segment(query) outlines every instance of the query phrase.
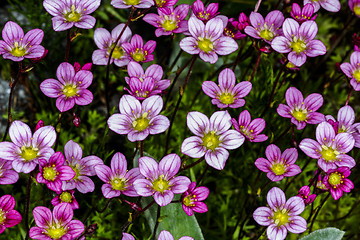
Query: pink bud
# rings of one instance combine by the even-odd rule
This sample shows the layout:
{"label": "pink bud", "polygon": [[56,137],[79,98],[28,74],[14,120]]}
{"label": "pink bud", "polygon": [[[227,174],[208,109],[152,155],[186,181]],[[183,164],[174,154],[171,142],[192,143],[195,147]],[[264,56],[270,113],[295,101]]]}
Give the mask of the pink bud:
{"label": "pink bud", "polygon": [[77,114],[73,113],[74,119],[73,120],[73,124],[77,127],[80,125],[81,121],[79,117],[75,115]]}
{"label": "pink bud", "polygon": [[35,132],[36,131],[40,128],[44,126],[44,124],[42,120],[39,120],[35,128]]}

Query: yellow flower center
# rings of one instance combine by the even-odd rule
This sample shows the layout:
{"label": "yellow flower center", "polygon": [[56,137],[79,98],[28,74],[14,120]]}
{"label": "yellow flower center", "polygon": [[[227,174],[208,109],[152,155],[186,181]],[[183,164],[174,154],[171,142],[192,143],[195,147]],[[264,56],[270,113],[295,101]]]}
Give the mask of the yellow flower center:
{"label": "yellow flower center", "polygon": [[76,86],[77,85],[70,84],[66,85],[63,89],[63,93],[67,98],[72,97],[76,95],[77,95],[77,91],[78,91]]}
{"label": "yellow flower center", "polygon": [[21,57],[25,55],[26,55],[26,49],[23,47],[18,45],[20,44],[17,42],[14,43],[14,48],[12,49],[10,53],[14,56],[17,57]]}
{"label": "yellow flower center", "polygon": [[355,81],[360,82],[360,70],[356,70],[355,72],[354,70],[353,77],[357,80]]}
{"label": "yellow flower center", "polygon": [[279,227],[280,226],[284,225],[289,222],[289,216],[286,210],[287,209],[282,209],[284,210],[279,210],[275,212],[274,213],[273,219],[275,224]]}
{"label": "yellow flower center", "polygon": [[36,148],[22,146],[21,149],[22,152],[21,152],[20,156],[27,162],[32,160],[37,157],[38,149]]}
{"label": "yellow flower center", "polygon": [[196,205],[193,203],[193,199],[197,196],[193,195],[189,195],[187,196],[183,199],[183,203],[185,206],[192,207]]}
{"label": "yellow flower center", "polygon": [[210,132],[206,134],[205,135],[202,139],[203,140],[203,144],[207,149],[211,149],[213,151],[218,147],[220,143],[219,136],[214,133],[216,132]]}
{"label": "yellow flower center", "polygon": [[140,132],[146,129],[149,125],[150,120],[147,117],[147,112],[146,112],[144,113],[143,113],[142,117],[136,119],[132,124],[135,130],[139,131]]}
{"label": "yellow flower center", "polygon": [[138,49],[135,49],[137,50],[133,53],[131,53],[132,58],[137,62],[140,62],[145,60],[146,58],[146,54],[147,56],[146,50],[144,55],[144,52],[142,50]]}
{"label": "yellow flower center", "polygon": [[56,176],[58,175],[58,173],[54,168],[55,166],[54,165],[50,167],[44,167],[43,170],[43,175],[44,179],[48,180],[49,181],[54,181]]}
{"label": "yellow flower center", "polygon": [[164,175],[161,175],[160,177],[153,182],[153,188],[155,191],[163,193],[166,190],[170,188],[169,182],[165,180],[164,179]]}
{"label": "yellow flower center", "polygon": [[220,101],[224,104],[230,104],[234,103],[234,96],[230,93],[222,93],[219,98]]}
{"label": "yellow flower center", "polygon": [[1,225],[5,222],[6,218],[6,213],[4,212],[0,209],[0,225]]}
{"label": "yellow flower center", "polygon": [[333,174],[332,172],[329,176],[328,181],[331,185],[336,186],[340,184],[341,182],[342,184],[342,177],[339,173],[335,172]]}
{"label": "yellow flower center", "polygon": [[198,45],[198,46],[202,51],[207,53],[213,50],[214,47],[212,42],[208,39],[199,38]]}
{"label": "yellow flower center", "polygon": [[299,121],[299,122],[304,121],[307,119],[307,111],[305,110],[294,110],[292,113],[292,115],[295,119]]}
{"label": "yellow flower center", "polygon": [[360,6],[358,3],[355,7],[354,5],[353,12],[354,10],[355,15],[360,16]]}
{"label": "yellow flower center", "polygon": [[118,190],[120,191],[125,190],[126,184],[125,185],[125,181],[124,179],[120,179],[116,178],[112,180],[111,179],[111,184],[114,190]]}
{"label": "yellow flower center", "polygon": [[272,171],[277,175],[283,175],[285,173],[286,169],[284,165],[280,163],[274,163],[271,168]]}
{"label": "yellow flower center", "polygon": [[75,177],[74,175],[73,180],[76,180],[74,181],[78,180],[78,177],[81,176],[80,171],[80,165],[78,164],[74,165],[69,166],[74,170],[75,174]]}
{"label": "yellow flower center", "polygon": [[[117,59],[119,59],[124,55],[124,51],[123,51],[122,47],[115,46],[112,56],[112,58]],[[109,55],[110,54],[111,50],[114,46],[112,44],[108,51]]]}
{"label": "yellow flower center", "polygon": [[71,203],[72,201],[72,195],[68,192],[62,192],[59,197],[59,199],[63,202]]}
{"label": "yellow flower center", "polygon": [[176,21],[166,20],[162,23],[162,27],[163,27],[165,31],[171,31],[177,28],[178,28],[177,23]]}
{"label": "yellow flower center", "polygon": [[331,148],[325,147],[327,146],[322,146],[323,148],[321,152],[322,157],[325,161],[329,162],[327,161],[332,161],[336,160],[336,158],[337,154],[339,153]]}
{"label": "yellow flower center", "polygon": [[47,230],[46,236],[47,235],[53,239],[59,239],[64,235],[66,234],[67,230],[65,230],[63,226],[55,226],[53,225],[48,229]]}
{"label": "yellow flower center", "polygon": [[140,0],[124,0],[125,4],[130,5],[138,5],[140,2]]}
{"label": "yellow flower center", "polygon": [[162,6],[163,8],[163,5],[167,2],[164,0],[156,0],[156,5],[161,8]]}
{"label": "yellow flower center", "polygon": [[66,21],[69,22],[78,22],[80,20],[81,16],[81,14],[75,11],[75,5],[72,5],[71,8],[71,12],[67,12],[64,17],[65,17]]}
{"label": "yellow flower center", "polygon": [[306,48],[306,44],[301,40],[294,40],[293,43],[292,41],[290,46],[294,52],[295,51],[296,53],[300,53],[303,52]]}
{"label": "yellow flower center", "polygon": [[260,31],[260,37],[268,41],[271,41],[274,37],[274,33],[266,28],[264,30]]}

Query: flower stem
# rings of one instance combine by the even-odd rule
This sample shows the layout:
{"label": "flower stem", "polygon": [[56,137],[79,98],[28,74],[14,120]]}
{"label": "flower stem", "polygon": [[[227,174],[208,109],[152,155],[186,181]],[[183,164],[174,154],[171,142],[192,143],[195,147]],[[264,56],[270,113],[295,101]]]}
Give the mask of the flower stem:
{"label": "flower stem", "polygon": [[158,205],[157,212],[157,216],[153,232],[152,240],[155,240],[156,236],[156,232],[159,225],[159,220],[161,212],[161,207],[162,206]]}
{"label": "flower stem", "polygon": [[200,159],[193,163],[185,166],[180,169],[179,172],[179,173],[183,171],[193,167],[201,162],[206,158],[202,157]]}
{"label": "flower stem", "polygon": [[128,221],[122,226],[121,231],[122,232],[126,232],[127,228],[128,228],[135,218],[136,218],[151,207],[155,202],[154,199],[153,201],[140,211],[139,211],[136,213],[134,215],[130,220],[128,218]]}
{"label": "flower stem", "polygon": [[260,51],[259,51],[255,66],[253,70],[252,74],[248,81],[251,82],[253,79],[256,71],[259,65],[260,60],[262,52]]}
{"label": "flower stem", "polygon": [[318,215],[321,209],[331,194],[329,192],[328,194],[323,200],[317,209],[317,210],[313,218],[309,229],[309,233],[313,232],[312,231],[312,228],[316,218],[317,218]]}
{"label": "flower stem", "polygon": [[105,87],[105,92],[106,106],[108,118],[110,115],[110,111],[109,86],[109,82],[110,66],[111,58],[115,49],[117,44],[128,26],[132,19],[135,9],[133,6],[130,11],[130,13],[127,22],[126,22],[124,27],[116,40],[110,52],[108,57],[108,61],[106,67]]}
{"label": "flower stem", "polygon": [[69,58],[70,51],[71,39],[71,31],[69,28],[67,31],[67,41],[65,53],[65,62],[68,62]]}
{"label": "flower stem", "polygon": [[185,92],[186,87],[190,78],[194,64],[197,58],[197,55],[196,55],[192,57],[192,59],[187,76],[186,75],[185,81],[182,87],[180,87],[179,92],[179,97],[174,111],[171,119],[170,124],[167,135],[165,149],[164,155],[166,155],[167,151],[168,151],[171,133],[172,127],[178,110],[183,96]]}
{"label": "flower stem", "polygon": [[345,106],[348,105],[352,92],[353,88],[351,88],[348,95],[345,105]]}
{"label": "flower stem", "polygon": [[25,206],[25,212],[24,216],[26,235],[25,240],[28,240],[29,238],[29,217],[30,203],[31,191],[31,187],[32,179],[31,174],[29,174],[27,188],[27,192]]}
{"label": "flower stem", "polygon": [[7,125],[2,141],[6,141],[5,140],[7,136],[8,130],[9,132],[10,125],[12,121],[12,116],[11,112],[12,104],[12,98],[14,91],[14,89],[16,85],[20,78],[22,71],[22,64],[20,61],[18,67],[19,67],[18,72],[15,79],[10,81],[9,87],[10,85],[10,91],[8,103],[8,120]]}

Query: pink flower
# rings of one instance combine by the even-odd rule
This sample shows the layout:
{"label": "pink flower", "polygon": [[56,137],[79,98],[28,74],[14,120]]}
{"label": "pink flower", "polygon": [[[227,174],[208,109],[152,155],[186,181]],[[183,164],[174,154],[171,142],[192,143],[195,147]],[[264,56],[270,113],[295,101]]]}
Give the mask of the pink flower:
{"label": "pink flower", "polygon": [[158,163],[153,159],[149,157],[141,157],[139,160],[139,167],[140,173],[146,178],[135,180],[134,185],[135,190],[139,195],[144,197],[153,196],[156,203],[161,206],[165,206],[169,204],[174,198],[174,194],[178,194],[183,193],[187,190],[191,180],[184,176],[176,176],[180,168],[181,164],[181,160],[179,156],[175,154],[169,154],[162,158],[162,160]]}
{"label": "pink flower", "polygon": [[154,5],[154,0],[112,0],[111,3],[112,6],[119,9],[124,9],[132,7],[137,8],[149,8]]}
{"label": "pink flower", "polygon": [[284,21],[283,26],[283,30],[284,36],[279,36],[273,39],[271,43],[271,47],[276,51],[280,53],[289,53],[287,59],[293,64],[298,67],[302,66],[306,61],[307,57],[314,57],[326,54],[326,46],[319,40],[314,40],[317,33],[318,29],[317,25],[315,21],[307,21],[299,25],[300,24],[293,19],[289,18]]}
{"label": "pink flower", "polygon": [[181,40],[180,45],[181,49],[188,53],[192,55],[199,54],[200,58],[204,61],[213,64],[218,61],[218,55],[227,55],[237,50],[238,46],[234,39],[227,36],[223,36],[223,33],[226,26],[226,21],[224,24],[223,20],[217,17],[210,20],[205,24],[200,20],[195,17],[191,17],[188,22],[188,26],[191,37],[187,37]]}
{"label": "pink flower", "polygon": [[136,192],[133,185],[134,181],[137,179],[143,178],[139,171],[139,168],[134,168],[129,171],[127,169],[127,164],[125,156],[121,153],[117,152],[112,158],[111,163],[111,169],[107,166],[103,164],[95,166],[95,171],[97,176],[105,183],[102,187],[102,192],[105,198],[112,198],[120,196],[122,192],[124,195],[133,197],[140,196]]}
{"label": "pink flower", "polygon": [[157,9],[158,15],[151,13],[148,14],[143,17],[143,20],[157,28],[155,31],[155,35],[158,37],[164,35],[170,35],[176,33],[182,33],[188,30],[188,24],[185,18],[188,14],[189,9],[189,5],[185,4],[180,4],[174,10],[173,7],[159,8]]}
{"label": "pink flower", "polygon": [[347,77],[351,78],[350,83],[352,87],[353,87],[355,91],[360,91],[360,52],[356,51],[355,51],[351,54],[350,59],[350,63],[346,62],[341,64],[340,67],[341,69]]}
{"label": "pink flower", "polygon": [[349,8],[350,6],[351,11],[353,11],[356,16],[359,17],[360,17],[360,1],[358,0],[349,0],[348,2]]}
{"label": "pink flower", "polygon": [[204,81],[202,85],[202,90],[203,88],[204,93],[212,98],[212,103],[219,108],[224,108],[228,107],[233,108],[238,108],[244,106],[245,102],[242,98],[248,95],[251,90],[252,86],[251,82],[245,81],[236,84],[236,78],[234,73],[231,69],[227,68],[220,72],[218,79],[219,85],[211,81]]}
{"label": "pink flower", "polygon": [[48,161],[43,159],[39,159],[39,172],[36,178],[37,182],[46,184],[49,189],[53,191],[57,192],[61,191],[62,181],[70,180],[76,175],[72,168],[68,166],[64,166],[65,160],[64,156],[61,152],[57,152],[52,155]]}
{"label": "pink flower", "polygon": [[304,0],[304,5],[308,4],[312,4],[314,8],[314,12],[317,12],[320,8],[321,7],[330,12],[337,12],[340,10],[341,6],[341,5],[339,0]]}
{"label": "pink flower", "polygon": [[71,28],[74,26],[78,28],[87,29],[93,28],[96,22],[95,18],[89,15],[97,9],[100,5],[101,1],[99,0],[79,0],[75,1],[59,0],[44,0],[43,5],[46,10],[49,14],[53,16],[52,21],[54,31],[63,31]]}
{"label": "pink flower", "polygon": [[313,194],[309,195],[310,193],[310,187],[306,185],[302,187],[301,187],[297,196],[301,197],[304,201],[305,204],[307,205],[313,202],[316,198],[316,194]]}
{"label": "pink flower", "polygon": [[33,29],[28,32],[24,35],[23,29],[16,23],[9,20],[5,25],[2,31],[2,36],[3,40],[0,40],[0,55],[2,54],[4,59],[9,59],[13,61],[18,62],[24,60],[24,58],[31,59],[42,57],[45,52],[45,48],[40,45],[43,39],[44,34],[42,30],[38,29]]}
{"label": "pink flower", "polygon": [[73,220],[73,210],[69,203],[62,203],[54,207],[53,211],[45,207],[41,206],[34,208],[33,213],[34,219],[37,226],[30,229],[29,234],[31,238],[40,240],[51,239],[63,240],[74,239],[81,235],[85,228],[82,222],[78,220]]}
{"label": "pink flower", "polygon": [[92,60],[95,65],[107,65],[111,50],[114,48],[113,53],[111,56],[110,64],[115,63],[116,66],[121,67],[127,65],[130,61],[127,54],[122,47],[123,42],[129,42],[131,38],[132,33],[129,27],[127,26],[114,49],[115,42],[125,26],[125,24],[119,24],[114,28],[110,35],[109,31],[103,28],[97,28],[94,33],[94,39],[95,43],[99,49],[95,50],[92,55]]}
{"label": "pink flower", "polygon": [[40,84],[40,88],[43,93],[47,96],[51,98],[57,98],[56,102],[56,106],[60,112],[64,112],[74,107],[75,103],[78,105],[87,105],[91,103],[93,99],[93,94],[87,89],[91,84],[93,79],[93,75],[90,71],[86,70],[80,70],[76,72],[73,66],[66,62],[62,62],[59,66],[56,73],[58,80],[54,79],[46,79]]}
{"label": "pink flower", "polygon": [[183,194],[181,198],[183,210],[188,216],[192,216],[194,211],[199,213],[203,213],[208,211],[207,205],[201,201],[205,200],[208,196],[209,194],[209,190],[208,188],[203,186],[195,188],[196,186],[196,182],[192,182],[189,186],[187,191]]}
{"label": "pink flower", "polygon": [[285,97],[288,105],[280,104],[277,110],[278,114],[283,117],[287,118],[291,118],[291,122],[296,125],[298,130],[302,130],[308,124],[317,124],[325,120],[325,118],[323,114],[316,112],[323,104],[323,97],[319,94],[315,93],[311,94],[304,99],[302,93],[298,89],[294,87],[290,87],[286,92]]}
{"label": "pink flower", "polygon": [[291,12],[290,13],[293,18],[300,24],[301,24],[306,21],[311,20],[315,20],[317,15],[313,16],[314,12],[314,8],[312,4],[306,4],[301,10],[301,8],[297,3],[293,3]]}
{"label": "pink flower", "polygon": [[56,138],[56,134],[55,129],[51,126],[46,126],[40,128],[32,134],[30,127],[26,124],[20,121],[16,120],[11,125],[9,131],[9,135],[12,142],[1,142],[0,145],[1,158],[8,161],[11,161],[13,169],[17,172],[29,173],[34,170],[37,164],[39,159],[43,159],[48,160],[55,151],[50,147],[55,143]]}
{"label": "pink flower", "polygon": [[340,167],[338,168],[329,170],[324,178],[324,183],[325,185],[329,190],[334,200],[338,200],[343,194],[343,192],[350,192],[354,187],[354,185],[351,180],[347,179],[347,178],[351,173],[350,169],[347,167]]}
{"label": "pink flower", "polygon": [[110,129],[118,134],[127,134],[128,139],[132,142],[139,141],[143,141],[150,134],[152,135],[161,133],[165,131],[169,127],[170,123],[167,117],[159,114],[163,106],[163,99],[159,96],[152,96],[147,98],[141,103],[134,97],[130,95],[123,95],[120,100],[119,105],[120,113],[114,114],[109,118],[107,122]]}
{"label": "pink flower", "polygon": [[64,147],[64,153],[66,160],[65,165],[69,166],[73,169],[76,174],[72,179],[67,181],[63,181],[62,190],[71,190],[76,188],[79,192],[84,193],[90,192],[94,191],[95,187],[94,182],[88,177],[96,175],[95,171],[94,169],[96,165],[103,164],[103,161],[99,157],[91,155],[83,158],[82,155],[82,149],[79,144],[71,140],[69,140]]}
{"label": "pink flower", "polygon": [[238,29],[238,26],[241,25],[240,23],[233,18],[230,18],[228,21],[226,26],[224,30],[224,35],[232,38],[235,40],[239,40],[245,38],[247,35],[241,32],[242,31]]}
{"label": "pink flower", "polygon": [[251,25],[252,26],[246,26],[244,30],[246,34],[247,34],[252,37],[258,39],[262,39],[266,42],[270,44],[273,39],[277,36],[281,35],[282,34],[282,30],[280,28],[284,20],[284,16],[283,16],[282,12],[281,12],[277,10],[276,10],[269,12],[264,21],[263,17],[260,13],[252,12],[251,13],[249,17],[249,18]]}
{"label": "pink flower", "polygon": [[264,129],[266,124],[264,119],[260,118],[257,118],[251,121],[251,117],[250,113],[246,110],[245,110],[240,113],[239,117],[238,122],[233,118],[231,121],[236,131],[240,132],[245,138],[251,142],[262,142],[267,140],[269,138],[264,134],[260,134]]}
{"label": "pink flower", "polygon": [[297,234],[304,232],[307,228],[307,224],[305,219],[299,215],[304,211],[305,207],[304,201],[300,197],[296,196],[292,197],[286,201],[286,198],[284,193],[280,188],[274,187],[267,193],[267,202],[270,207],[260,207],[255,210],[253,214],[254,220],[260,225],[264,226],[268,226],[267,231],[267,237],[271,240],[284,240],[286,237],[288,231]]}
{"label": "pink flower", "polygon": [[139,100],[143,100],[148,97],[162,93],[162,91],[169,87],[171,83],[171,81],[167,79],[162,80],[163,72],[162,67],[156,64],[154,64],[148,67],[145,72],[140,64],[132,61],[127,66],[127,70],[130,77],[125,77],[126,84],[129,84],[130,89],[124,88],[130,94],[135,97]]}
{"label": "pink flower", "polygon": [[312,139],[307,138],[302,140],[299,146],[300,149],[308,156],[315,159],[318,159],[318,165],[325,173],[332,169],[336,169],[338,167],[343,167],[353,168],[356,164],[354,159],[350,156],[345,153],[349,152],[353,148],[354,144],[354,139],[351,134],[347,133],[343,133],[335,134],[335,131],[331,125],[327,122],[322,122],[317,126],[316,131],[316,141]]}
{"label": "pink flower", "polygon": [[6,228],[9,228],[14,226],[18,224],[22,221],[22,217],[18,211],[14,210],[15,204],[15,198],[10,195],[3,195],[0,199],[0,234],[4,232]]}
{"label": "pink flower", "polygon": [[205,8],[204,3],[200,0],[196,0],[191,7],[193,14],[200,20],[204,22],[206,22],[219,14],[218,9],[219,4],[217,3],[211,3]]}
{"label": "pink flower", "polygon": [[72,190],[68,190],[64,191],[63,190],[56,192],[57,196],[51,200],[52,205],[56,206],[57,205],[61,203],[69,203],[71,206],[73,210],[78,209],[79,207],[79,205],[75,198],[74,193],[76,191]]}
{"label": "pink flower", "polygon": [[282,180],[285,177],[289,177],[294,176],[300,173],[301,171],[300,167],[297,165],[295,163],[298,157],[297,149],[295,148],[286,149],[282,154],[280,148],[273,144],[272,144],[267,147],[265,152],[267,159],[263,158],[258,158],[255,162],[256,167],[260,170],[267,173],[267,177],[274,182]]}
{"label": "pink flower", "polygon": [[240,133],[234,130],[230,129],[231,125],[231,115],[226,111],[217,111],[209,118],[205,115],[199,112],[189,112],[187,116],[187,125],[192,133],[196,135],[185,139],[182,144],[181,149],[182,153],[193,158],[200,158],[204,156],[207,164],[216,169],[221,170],[225,167],[225,164],[229,156],[227,149],[235,149],[241,146],[245,139]]}
{"label": "pink flower", "polygon": [[[171,233],[165,230],[162,230],[159,235],[157,240],[174,240],[174,238]],[[182,236],[184,237],[179,238],[179,240],[195,240],[191,237],[187,236]]]}
{"label": "pink flower", "polygon": [[144,45],[142,37],[136,34],[131,38],[130,43],[125,41],[122,45],[123,50],[127,53],[128,58],[130,61],[141,62],[149,62],[154,60],[154,55],[152,54],[155,49],[156,45],[156,41],[150,40]]}

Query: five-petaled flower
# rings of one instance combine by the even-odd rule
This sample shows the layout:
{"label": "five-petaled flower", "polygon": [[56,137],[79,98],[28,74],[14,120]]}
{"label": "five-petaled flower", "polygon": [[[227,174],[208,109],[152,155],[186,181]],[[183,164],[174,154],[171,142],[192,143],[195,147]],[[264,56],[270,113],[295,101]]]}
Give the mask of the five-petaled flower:
{"label": "five-petaled flower", "polygon": [[304,3],[304,6],[308,4],[312,4],[314,8],[314,12],[317,12],[320,8],[321,7],[330,12],[337,12],[340,10],[341,6],[340,1],[338,0],[304,0],[303,5]]}
{"label": "five-petaled flower", "polygon": [[53,16],[52,21],[54,31],[63,31],[72,28],[75,24],[75,27],[85,29],[89,29],[93,28],[96,22],[95,18],[89,15],[93,12],[100,6],[101,0],[79,0],[75,1],[59,0],[44,0],[43,5],[46,10],[49,14]]}
{"label": "five-petaled flower", "polygon": [[60,112],[64,112],[74,107],[75,103],[78,105],[87,105],[91,103],[93,99],[93,94],[87,89],[91,84],[93,79],[93,75],[90,71],[86,70],[79,70],[77,73],[73,67],[70,63],[64,62],[59,65],[56,73],[58,80],[54,79],[46,79],[40,84],[40,88],[43,93],[47,96],[51,98],[57,98],[56,102],[56,106]]}
{"label": "five-petaled flower", "polygon": [[296,196],[292,197],[286,201],[286,198],[284,193],[280,188],[274,187],[267,193],[267,202],[270,207],[260,207],[255,210],[253,214],[254,220],[260,225],[264,226],[268,226],[267,231],[267,237],[271,240],[281,240],[285,239],[288,231],[297,234],[304,232],[307,228],[307,224],[305,219],[299,215],[304,211],[305,207],[304,201],[300,197]]}
{"label": "five-petaled flower", "polygon": [[155,49],[156,45],[156,41],[150,40],[144,44],[142,37],[136,34],[131,38],[130,42],[126,42],[122,44],[123,51],[124,50],[127,54],[127,56],[130,61],[141,62],[145,63],[154,60],[154,55],[152,54]]}
{"label": "five-petaled flower", "polygon": [[132,142],[144,140],[150,133],[152,135],[161,133],[165,131],[170,126],[170,122],[167,117],[159,114],[163,106],[163,99],[159,96],[152,96],[145,99],[142,103],[134,97],[130,95],[125,95],[120,99],[119,106],[120,113],[114,114],[109,118],[107,122],[111,130],[119,134],[127,134],[128,139]]}
{"label": "five-petaled flower", "polygon": [[297,165],[295,163],[298,157],[298,151],[294,148],[286,149],[282,154],[280,148],[273,144],[271,144],[266,148],[265,152],[267,159],[263,158],[258,158],[255,162],[256,167],[262,171],[267,173],[267,177],[272,181],[276,182],[281,180],[285,177],[289,177],[294,176],[300,173],[301,171],[300,167]]}
{"label": "five-petaled flower", "polygon": [[268,13],[268,15],[264,19],[262,15],[261,14],[256,12],[252,12],[249,17],[250,23],[251,25],[245,27],[244,32],[245,30],[245,33],[254,38],[259,39],[263,39],[265,42],[270,43],[277,36],[282,34],[282,30],[280,28],[284,20],[284,16],[283,16],[282,12],[278,11],[279,10],[275,10]]}
{"label": "five-petaled flower", "polygon": [[181,198],[183,210],[188,216],[192,216],[194,211],[199,213],[203,213],[208,211],[207,205],[201,201],[205,200],[208,197],[209,193],[209,189],[206,187],[202,186],[195,188],[196,186],[196,182],[191,182],[191,183],[188,188],[188,190],[184,193],[183,194]]}
{"label": "five-petaled flower", "polygon": [[134,188],[133,184],[136,179],[143,178],[139,171],[139,168],[132,168],[129,172],[127,169],[127,164],[125,156],[121,153],[117,152],[112,158],[111,163],[111,168],[103,164],[95,166],[95,171],[97,176],[105,183],[102,187],[102,192],[105,198],[111,198],[120,196],[122,192],[124,195],[133,197],[140,196],[136,192]]}
{"label": "five-petaled flower", "polygon": [[184,32],[188,30],[188,24],[185,18],[188,14],[189,10],[189,5],[185,4],[182,4],[173,9],[173,7],[161,8],[157,9],[159,15],[152,13],[150,13],[143,17],[143,20],[157,28],[155,31],[155,35],[158,37],[164,35],[170,35],[174,33],[180,33]]}
{"label": "five-petaled flower", "polygon": [[348,167],[340,167],[336,169],[329,170],[323,180],[325,185],[329,190],[334,200],[338,200],[343,194],[343,192],[350,192],[354,187],[354,185],[352,181],[346,178],[352,173]]}
{"label": "five-petaled flower", "polygon": [[190,112],[187,116],[187,125],[192,133],[196,135],[185,139],[182,144],[181,148],[181,152],[193,158],[200,158],[204,156],[207,164],[216,169],[221,170],[225,167],[225,164],[229,156],[227,149],[235,149],[241,146],[246,138],[240,134],[240,133],[234,130],[230,129],[231,125],[231,115],[226,111],[217,111],[209,118],[201,112]]}
{"label": "five-petaled flower", "polygon": [[[130,60],[128,57],[127,53],[123,50],[122,45],[125,42],[129,42],[131,38],[132,33],[129,27],[124,30],[125,24],[120,24],[114,28],[110,35],[109,31],[103,28],[97,28],[94,32],[94,39],[95,43],[99,49],[95,50],[92,55],[92,60],[95,65],[107,65],[111,51],[114,49],[110,60],[110,65],[114,62],[116,66],[120,67],[124,66],[128,64]],[[124,31],[117,43],[115,43],[119,36],[122,31]]]}
{"label": "five-petaled flower", "polygon": [[10,195],[3,195],[0,199],[0,234],[4,232],[6,228],[9,228],[14,226],[20,223],[22,219],[21,215],[18,211],[14,210],[15,204],[15,198]]}
{"label": "five-petaled flower", "polygon": [[48,160],[55,151],[51,148],[55,142],[56,138],[56,134],[55,129],[51,126],[46,126],[42,127],[37,130],[32,134],[30,127],[26,124],[20,121],[16,120],[11,125],[9,131],[9,135],[12,142],[1,142],[0,145],[1,158],[12,162],[12,166],[15,171],[18,172],[28,173],[34,170],[37,164],[39,159],[43,159]]}
{"label": "five-petaled flower", "polygon": [[188,26],[191,37],[187,37],[181,40],[180,44],[180,48],[186,52],[193,55],[198,54],[203,61],[213,64],[218,61],[218,55],[227,55],[237,50],[238,46],[234,39],[228,36],[223,36],[223,33],[226,26],[227,20],[224,24],[224,21],[218,17],[212,19],[207,22],[206,25],[200,20],[195,17],[191,17],[188,22]]}
{"label": "five-petaled flower", "polygon": [[301,24],[302,23],[309,20],[315,20],[317,15],[315,14],[313,17],[314,12],[314,8],[312,4],[306,4],[301,10],[301,8],[297,3],[293,3],[291,12],[290,13],[293,18],[298,22]]}
{"label": "five-petaled flower", "polygon": [[144,99],[153,95],[161,94],[163,90],[164,90],[170,86],[171,81],[167,79],[162,79],[163,73],[162,67],[160,65],[154,64],[148,67],[145,72],[140,64],[136,62],[132,61],[127,66],[127,70],[130,77],[125,77],[125,82],[129,85],[130,89],[124,88],[124,90],[128,91],[131,95],[135,97],[139,100],[144,100]]}
{"label": "five-petaled flower", "polygon": [[160,162],[158,163],[153,159],[149,157],[143,157],[139,158],[139,167],[140,173],[146,178],[135,180],[134,185],[135,190],[139,195],[144,197],[153,196],[156,203],[160,206],[164,206],[170,203],[174,199],[174,194],[178,194],[183,193],[187,190],[191,182],[190,179],[184,176],[175,176],[178,172],[181,165],[181,161],[180,157],[176,154],[169,154],[162,158]]}
{"label": "five-petaled flower", "polygon": [[310,194],[310,187],[306,185],[302,187],[301,187],[297,195],[297,196],[301,197],[304,201],[305,205],[307,205],[313,202],[316,198],[316,194]]}
{"label": "five-petaled flower", "polygon": [[18,62],[24,60],[24,58],[33,59],[39,58],[43,56],[45,52],[45,48],[40,45],[43,39],[44,34],[42,30],[38,29],[33,29],[28,32],[24,35],[23,29],[15,22],[9,21],[5,25],[2,31],[2,36],[3,40],[0,40],[0,55],[2,55],[4,59],[9,59],[13,61]]}
{"label": "five-petaled flower", "polygon": [[218,79],[220,85],[218,85],[211,81],[203,81],[202,88],[205,94],[213,98],[211,102],[215,105],[220,108],[224,108],[228,107],[233,108],[237,108],[241,107],[245,105],[245,100],[242,98],[248,95],[251,90],[252,86],[251,82],[245,81],[236,84],[236,78],[234,73],[231,69],[227,68],[220,72]]}
{"label": "five-petaled flower", "polygon": [[359,51],[355,51],[351,54],[350,59],[350,63],[346,62],[341,64],[340,67],[341,69],[347,77],[351,78],[350,83],[352,87],[353,87],[355,91],[360,91],[360,53]]}
{"label": "five-petaled flower", "polygon": [[40,239],[38,240],[49,239],[60,240],[75,239],[81,235],[85,228],[82,222],[78,220],[73,220],[73,210],[69,203],[61,203],[55,206],[52,211],[46,207],[40,206],[34,208],[33,213],[34,219],[37,226],[31,228],[29,232],[29,236],[34,239]]}
{"label": "five-petaled flower", "polygon": [[317,25],[315,21],[307,21],[299,25],[299,23],[293,19],[289,18],[284,21],[283,26],[283,30],[284,36],[279,36],[273,39],[271,43],[271,47],[276,51],[280,53],[289,53],[287,57],[289,61],[293,64],[298,67],[302,66],[306,61],[307,57],[314,57],[326,54],[326,46],[319,40],[314,40],[317,33],[318,29]]}
{"label": "five-petaled flower", "polygon": [[218,10],[219,4],[217,3],[209,3],[205,10],[205,8],[204,3],[200,0],[196,0],[191,7],[192,11],[192,14],[196,16],[199,19],[204,22],[206,22],[219,14]]}
{"label": "five-petaled flower", "polygon": [[68,166],[64,166],[65,160],[64,155],[60,152],[56,152],[48,159],[50,160],[39,159],[39,172],[36,178],[37,182],[46,184],[49,189],[53,191],[57,192],[61,191],[62,181],[70,180],[76,175],[72,168]]}
{"label": "five-petaled flower", "polygon": [[325,116],[321,113],[315,112],[323,105],[323,97],[319,94],[315,93],[311,94],[304,99],[302,94],[296,87],[291,87],[286,91],[285,98],[288,105],[280,104],[277,109],[277,113],[281,116],[287,118],[291,118],[291,122],[296,125],[298,130],[302,130],[308,124],[317,124],[325,120]]}
{"label": "five-petaled flower", "polygon": [[61,203],[68,203],[71,205],[72,209],[78,209],[79,207],[79,205],[76,199],[75,200],[74,192],[76,191],[72,190],[63,190],[56,192],[57,196],[51,200],[51,204],[55,206]]}
{"label": "five-petaled flower", "polygon": [[79,192],[84,193],[92,192],[95,188],[95,184],[93,182],[88,176],[92,176],[96,175],[95,171],[94,169],[96,165],[103,164],[103,160],[98,157],[93,155],[82,158],[82,154],[83,154],[81,146],[77,143],[71,140],[69,140],[64,147],[64,153],[66,160],[65,165],[69,166],[75,171],[75,176],[71,180],[63,181],[62,190],[71,190],[76,188]]}
{"label": "five-petaled flower", "polygon": [[249,112],[249,111],[245,110],[241,112],[237,122],[235,118],[230,119],[236,131],[240,132],[244,137],[251,142],[262,142],[267,140],[269,138],[264,134],[260,134],[264,129],[266,124],[264,119],[260,118],[256,118],[251,121],[251,116]]}
{"label": "five-petaled flower", "polygon": [[318,165],[324,172],[328,172],[329,170],[344,166],[344,167],[353,168],[356,164],[354,159],[350,156],[345,153],[349,152],[353,147],[355,142],[353,136],[349,133],[342,132],[342,133],[335,134],[335,131],[331,124],[327,122],[322,122],[317,126],[316,131],[316,137],[317,141],[307,138],[302,140],[299,146],[300,149],[308,156],[315,159],[318,159]]}

